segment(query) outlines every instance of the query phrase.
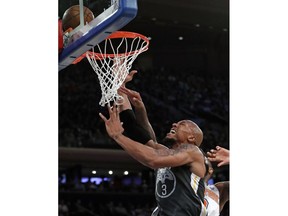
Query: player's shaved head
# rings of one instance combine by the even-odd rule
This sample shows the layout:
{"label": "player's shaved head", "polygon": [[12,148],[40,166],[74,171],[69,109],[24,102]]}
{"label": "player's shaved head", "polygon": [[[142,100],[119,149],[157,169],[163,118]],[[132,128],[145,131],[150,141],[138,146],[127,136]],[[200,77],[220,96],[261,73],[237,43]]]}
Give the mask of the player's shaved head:
{"label": "player's shaved head", "polygon": [[202,131],[196,123],[190,120],[185,120],[190,126],[191,130],[193,131],[193,135],[195,138],[195,144],[199,147],[201,144],[203,140],[203,133]]}

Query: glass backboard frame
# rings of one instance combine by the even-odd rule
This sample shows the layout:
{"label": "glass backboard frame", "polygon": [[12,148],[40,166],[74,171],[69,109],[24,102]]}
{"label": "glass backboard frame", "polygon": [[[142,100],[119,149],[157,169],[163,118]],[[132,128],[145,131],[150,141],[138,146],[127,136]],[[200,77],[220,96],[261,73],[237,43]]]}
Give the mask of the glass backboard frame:
{"label": "glass backboard frame", "polygon": [[77,39],[63,49],[63,51],[59,54],[59,58],[58,71],[62,70],[71,64],[78,57],[87,51],[90,50],[99,43],[108,37],[111,33],[120,29],[126,25],[132,20],[136,17],[138,11],[137,0],[114,0],[111,4],[111,6],[87,24],[76,28],[74,34],[79,36]]}

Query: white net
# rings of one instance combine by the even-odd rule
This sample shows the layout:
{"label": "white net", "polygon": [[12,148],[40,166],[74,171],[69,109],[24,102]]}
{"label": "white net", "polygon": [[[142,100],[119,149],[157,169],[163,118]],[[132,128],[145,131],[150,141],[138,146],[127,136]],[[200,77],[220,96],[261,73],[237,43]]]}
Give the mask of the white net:
{"label": "white net", "polygon": [[117,104],[121,104],[123,100],[122,96],[118,95],[117,91],[123,83],[131,68],[132,64],[139,54],[147,50],[149,42],[144,36],[136,36],[130,37],[131,35],[123,37],[108,38],[101,43],[95,46],[92,50],[92,52],[87,52],[86,56],[90,64],[98,77],[101,89],[102,95],[101,99],[99,103],[102,106],[112,101],[113,101]]}

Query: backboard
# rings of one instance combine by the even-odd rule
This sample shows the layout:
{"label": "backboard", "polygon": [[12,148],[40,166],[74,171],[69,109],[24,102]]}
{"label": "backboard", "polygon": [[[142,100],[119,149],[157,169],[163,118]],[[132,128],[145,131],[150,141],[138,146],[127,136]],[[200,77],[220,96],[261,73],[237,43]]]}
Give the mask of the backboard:
{"label": "backboard", "polygon": [[[87,24],[83,23],[82,19],[84,18],[80,17],[80,25],[71,32],[69,36],[74,38],[72,42],[65,46],[61,53],[59,55],[58,71],[60,71],[68,66],[73,63],[76,58],[83,54],[87,51],[91,49],[110,35],[111,33],[120,29],[123,27],[136,17],[138,9],[137,0],[109,0],[101,0],[85,1],[85,3],[81,0],[79,0],[79,3],[73,3],[80,5],[80,9],[83,8],[83,5],[89,8],[94,14],[95,18]],[[105,2],[103,10],[100,14],[95,14],[96,13],[93,9],[93,4],[98,1],[102,4],[101,8]],[[69,3],[66,7],[67,10],[72,5],[70,0]],[[63,0],[59,0],[60,2]],[[80,14],[81,17],[81,11]],[[82,14],[83,17],[83,11]]]}

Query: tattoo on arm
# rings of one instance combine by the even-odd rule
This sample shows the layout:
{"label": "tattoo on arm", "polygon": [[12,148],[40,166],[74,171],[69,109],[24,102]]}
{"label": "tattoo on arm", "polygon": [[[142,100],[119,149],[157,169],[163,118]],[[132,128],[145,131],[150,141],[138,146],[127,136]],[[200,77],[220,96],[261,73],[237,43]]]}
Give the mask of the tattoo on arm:
{"label": "tattoo on arm", "polygon": [[189,144],[184,144],[186,145],[181,145],[179,148],[175,149],[159,149],[155,152],[160,156],[162,156],[175,155],[182,152],[187,151],[187,149],[191,148],[191,145]]}

